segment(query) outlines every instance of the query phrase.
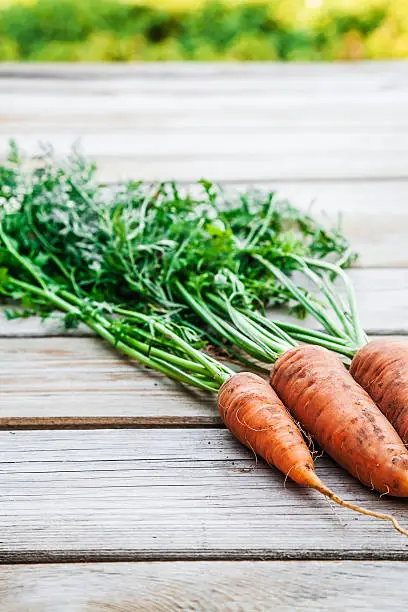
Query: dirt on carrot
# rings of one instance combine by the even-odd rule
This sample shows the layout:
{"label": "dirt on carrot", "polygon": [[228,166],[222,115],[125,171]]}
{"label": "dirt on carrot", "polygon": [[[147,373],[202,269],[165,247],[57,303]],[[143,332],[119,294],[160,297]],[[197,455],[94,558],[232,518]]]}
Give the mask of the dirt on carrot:
{"label": "dirt on carrot", "polygon": [[327,487],[316,474],[311,454],[298,427],[280,399],[270,385],[260,377],[251,373],[242,372],[234,375],[221,386],[218,395],[218,407],[224,422],[238,440],[279,470],[287,477],[299,484],[316,490],[341,506],[363,514],[391,521],[395,529],[404,535],[408,535],[393,516],[372,511],[343,500]]}
{"label": "dirt on carrot", "polygon": [[255,453],[265,459],[267,463],[277,468],[286,476],[303,486],[324,486],[315,473],[313,459],[300,431],[282,402],[267,382],[255,374],[243,372],[232,376],[220,389],[218,395],[218,404],[219,410],[225,424],[240,442],[250,448]]}
{"label": "dirt on carrot", "polygon": [[370,342],[358,351],[352,361],[350,368],[350,373],[357,382],[364,388],[399,434],[404,443],[408,443],[408,342],[401,339],[388,339],[384,338]]}
{"label": "dirt on carrot", "polygon": [[271,375],[272,386],[293,415],[332,458],[367,486],[385,494],[401,497],[408,497],[408,453],[400,437],[366,392],[357,383],[348,372],[338,357],[326,349],[315,346],[300,346],[285,353],[276,363]]}

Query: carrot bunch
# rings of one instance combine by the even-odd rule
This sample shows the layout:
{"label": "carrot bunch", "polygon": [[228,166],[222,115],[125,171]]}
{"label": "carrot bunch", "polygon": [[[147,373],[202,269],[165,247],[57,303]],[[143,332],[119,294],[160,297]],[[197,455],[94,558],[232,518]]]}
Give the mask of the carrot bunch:
{"label": "carrot bunch", "polygon": [[[179,287],[189,304],[210,324],[214,321],[218,328],[222,330],[222,325],[231,326],[236,330],[236,343],[244,350],[249,343],[257,348],[256,357],[264,362],[276,362],[271,372],[271,384],[289,411],[326,452],[364,484],[380,492],[401,497],[408,497],[408,454],[401,438],[367,393],[352,377],[338,356],[323,346],[299,344],[274,322],[259,315],[252,317],[236,308],[231,303],[213,299],[215,306],[209,306],[200,298]],[[239,341],[242,335],[246,341]]]}
{"label": "carrot bunch", "polygon": [[[271,321],[267,330],[235,308],[227,301],[214,300],[217,307],[212,308],[180,286],[179,291],[207,323],[228,334],[234,329],[237,345],[265,361],[276,361],[270,376],[271,385],[288,411],[333,459],[367,486],[385,494],[408,498],[408,453],[400,437],[366,392],[353,379],[338,356],[323,346],[300,345]],[[279,426],[286,435],[283,447],[274,440],[271,423],[277,423],[271,404],[271,396],[262,397],[262,408],[257,402],[253,407],[239,386],[226,382],[219,395],[219,407],[225,423],[239,440],[282,471],[289,466],[282,464],[282,460],[292,457],[293,449],[299,449],[299,432],[295,435],[282,418]],[[316,476],[309,463],[301,463],[300,478],[298,469],[292,467],[293,472],[287,472],[296,482],[316,489],[343,506],[339,499],[321,483],[316,482]],[[407,533],[395,523],[395,519],[374,513],[378,517],[392,519],[397,530]],[[358,511],[370,512],[348,505]],[[262,396],[258,392],[256,400]]]}
{"label": "carrot bunch", "polygon": [[[118,350],[140,363],[158,371],[180,382],[208,391],[217,392],[219,411],[225,424],[239,440],[296,483],[314,489],[339,505],[370,516],[391,521],[396,530],[407,536],[408,534],[393,516],[369,510],[343,500],[327,487],[316,474],[312,456],[299,429],[282,400],[269,384],[262,377],[250,372],[234,373],[231,369],[195,347],[180,334],[181,330],[155,316],[132,311],[131,320],[138,325],[129,326],[129,322],[112,318],[106,306],[79,297],[67,289],[66,285],[58,286],[55,280],[31,265],[30,261],[18,251],[0,226],[0,243],[6,250],[13,265],[13,274],[3,272],[0,289],[4,295],[21,298],[22,293],[36,303],[60,310],[70,317],[82,322]],[[402,463],[408,462],[398,447],[398,441],[394,440],[394,454],[399,453]],[[280,372],[284,362],[282,357],[275,369]],[[28,274],[32,276],[32,282],[20,279]]]}
{"label": "carrot bunch", "polygon": [[[8,206],[0,223],[0,293],[23,302],[27,313],[47,314],[56,308],[64,312],[67,326],[83,322],[110,344],[137,361],[176,380],[218,394],[218,408],[227,427],[241,442],[300,485],[311,487],[344,507],[393,522],[395,528],[407,535],[392,516],[373,512],[343,501],[318,478],[310,452],[295,421],[299,422],[329,455],[364,484],[384,494],[408,498],[408,454],[404,446],[408,429],[406,412],[407,384],[407,349],[401,344],[368,343],[359,321],[355,297],[350,282],[342,269],[322,259],[329,253],[345,254],[345,243],[337,233],[328,232],[291,207],[278,208],[272,193],[265,201],[253,201],[247,194],[236,207],[226,211],[216,202],[219,195],[210,184],[202,184],[206,201],[180,195],[175,186],[160,186],[147,193],[135,182],[110,193],[93,183],[92,170],[81,167],[71,174],[50,164],[27,186],[17,208]],[[272,321],[261,312],[264,302],[284,303],[293,299],[325,328],[324,332]],[[269,382],[250,372],[236,373],[201,350],[215,344],[239,362],[273,364]],[[317,286],[328,307],[294,284],[288,274],[296,268]],[[8,192],[23,193],[18,172],[6,168],[0,169],[8,181]],[[332,274],[343,277],[347,291],[347,304],[339,298],[331,282]],[[337,355],[353,359],[349,373]],[[272,261],[263,257],[271,244],[276,257]],[[329,306],[334,316],[325,314]]]}

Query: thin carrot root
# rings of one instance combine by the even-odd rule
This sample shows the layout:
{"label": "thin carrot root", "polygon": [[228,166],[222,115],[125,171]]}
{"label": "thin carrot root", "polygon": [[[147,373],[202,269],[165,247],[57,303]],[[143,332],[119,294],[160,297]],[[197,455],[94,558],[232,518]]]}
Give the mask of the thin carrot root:
{"label": "thin carrot root", "polygon": [[344,501],[327,487],[316,474],[312,457],[300,431],[284,405],[270,386],[260,377],[251,373],[242,372],[232,376],[220,389],[218,396],[218,408],[225,424],[239,441],[251,449],[255,456],[260,455],[269,464],[280,470],[285,476],[285,482],[289,478],[299,484],[316,490],[340,506],[377,518],[391,521],[395,529],[408,537],[408,531],[404,530],[393,516],[372,511]]}
{"label": "thin carrot root", "polygon": [[374,517],[380,519],[387,520],[391,522],[396,530],[402,534],[408,537],[408,531],[401,526],[398,521],[393,515],[381,513],[364,508],[343,500],[331,491],[328,493],[324,493],[327,497],[336,503],[341,506],[355,511],[365,515]]}
{"label": "thin carrot root", "polygon": [[401,526],[396,518],[392,515],[373,511],[349,502],[345,501],[328,488],[321,480],[315,472],[308,475],[309,483],[309,487],[314,489],[332,501],[340,506],[368,516],[384,520],[387,520],[391,522],[396,530],[402,534],[408,537],[408,530],[406,530]]}
{"label": "thin carrot root", "polygon": [[315,489],[340,506],[344,507],[359,513],[365,515],[384,520],[388,520],[392,523],[394,528],[403,535],[408,536],[408,530],[404,529],[399,523],[397,519],[392,515],[369,510],[365,508],[349,502],[345,501],[329,489],[324,486],[316,485]]}

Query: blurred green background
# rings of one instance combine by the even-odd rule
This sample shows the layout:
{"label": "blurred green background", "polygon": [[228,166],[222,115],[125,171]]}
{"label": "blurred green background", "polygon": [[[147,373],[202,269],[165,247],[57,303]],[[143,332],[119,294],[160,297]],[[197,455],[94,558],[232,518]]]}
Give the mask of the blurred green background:
{"label": "blurred green background", "polygon": [[116,62],[197,60],[206,61],[324,61],[399,58],[408,57],[408,0],[316,0],[224,1],[161,0],[141,2],[113,0],[0,0],[0,61],[112,61]]}

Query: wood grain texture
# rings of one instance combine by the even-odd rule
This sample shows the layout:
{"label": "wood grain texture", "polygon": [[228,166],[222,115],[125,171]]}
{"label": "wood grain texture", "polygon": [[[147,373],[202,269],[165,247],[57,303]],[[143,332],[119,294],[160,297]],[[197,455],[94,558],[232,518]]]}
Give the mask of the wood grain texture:
{"label": "wood grain texture", "polygon": [[402,562],[327,561],[289,562],[213,561],[164,563],[156,562],[132,564],[128,563],[25,566],[0,566],[0,596],[2,609],[8,612],[116,612],[179,612],[188,610],[192,612],[226,612],[263,612],[268,609],[283,612],[304,611],[311,608],[316,612],[336,612],[347,609],[363,612],[401,610],[408,604],[408,587],[406,579],[406,564]]}
{"label": "wood grain texture", "polygon": [[[137,565],[6,567],[0,573],[0,606],[7,612],[51,612],[107,610],[241,610],[288,609],[343,610],[345,606],[362,610],[404,609],[407,597],[401,559],[408,559],[408,542],[385,523],[330,507],[319,495],[284,482],[282,476],[255,459],[221,427],[213,398],[187,390],[126,361],[80,328],[74,337],[63,337],[57,318],[42,326],[35,320],[7,322],[0,316],[0,427],[43,427],[35,431],[0,431],[0,560],[4,563],[65,561],[138,560]],[[60,155],[80,136],[85,153],[96,155],[104,181],[134,176],[148,180],[175,178],[187,183],[203,176],[241,187],[261,180],[305,208],[315,199],[314,212],[332,220],[341,212],[345,229],[365,268],[353,271],[364,324],[372,334],[408,333],[407,289],[408,173],[408,66],[406,62],[322,65],[204,65],[80,66],[0,65],[0,158],[5,154],[8,137],[16,137],[27,151],[38,150],[38,140],[51,140]],[[408,526],[407,501],[379,499],[325,458],[317,461],[319,475],[345,499],[395,514]],[[397,562],[332,562],[326,559],[393,559]],[[230,559],[264,559],[303,561],[234,562]],[[99,427],[99,429],[60,430],[46,427]],[[143,563],[152,560],[185,560],[179,563]],[[100,429],[109,426],[135,429]]]}
{"label": "wood grain texture", "polygon": [[74,140],[81,138],[85,151],[100,161],[103,177],[111,179],[137,174],[144,179],[175,179],[191,181],[204,175],[214,180],[243,179],[249,180],[290,179],[408,178],[408,161],[406,107],[408,100],[408,63],[401,62],[394,68],[392,64],[325,65],[291,66],[260,65],[225,67],[210,65],[187,67],[179,65],[100,67],[0,67],[0,155],[4,155],[8,138],[13,136],[32,153],[40,141],[52,141],[58,153],[66,152]]}
{"label": "wood grain texture", "polygon": [[9,137],[17,138],[22,147],[32,153],[38,151],[38,142],[52,142],[57,154],[66,153],[74,141],[80,138],[85,152],[96,157],[104,180],[116,180],[132,176],[150,180],[177,179],[188,183],[204,176],[215,181],[249,183],[265,181],[303,207],[315,202],[314,209],[333,221],[341,211],[345,231],[361,255],[361,266],[408,265],[405,237],[408,231],[408,149],[407,144],[408,62],[387,63],[289,65],[261,64],[225,66],[213,65],[52,66],[0,65],[0,159],[5,154]]}
{"label": "wood grain texture", "polygon": [[91,426],[151,426],[175,426],[220,425],[215,396],[179,385],[162,375],[136,365],[96,338],[48,338],[42,339],[0,339],[0,427]]}
{"label": "wood grain texture", "polygon": [[[120,133],[104,130],[97,134],[88,134],[81,129],[73,129],[62,135],[58,130],[50,131],[41,126],[38,131],[28,134],[14,129],[3,131],[0,143],[0,158],[4,159],[8,150],[8,141],[13,137],[30,154],[38,154],[38,142],[52,143],[58,153],[67,155],[75,141],[80,141],[82,150],[97,162],[100,176],[107,180],[128,179],[193,181],[205,177],[211,181],[234,180],[241,174],[248,182],[281,179],[302,179],[397,178],[406,177],[408,150],[406,133],[366,134],[359,132],[348,134],[344,131],[337,134],[331,130],[314,128],[302,135],[296,130],[289,134],[260,128],[257,134],[252,129],[245,133],[238,127],[229,133],[217,128],[202,130],[189,129],[185,133],[166,130],[145,132],[129,128]],[[91,106],[93,102],[89,101],[85,104]]]}
{"label": "wood grain texture", "polygon": [[391,267],[408,265],[408,256],[406,246],[406,237],[408,233],[408,181],[403,180],[395,181],[380,180],[364,181],[325,181],[280,181],[259,185],[276,191],[302,209],[308,210],[325,225],[336,225],[340,219],[342,228],[352,247],[360,255],[356,266],[367,267]]}
{"label": "wood grain texture", "polygon": [[[285,488],[281,474],[259,462],[225,430],[211,429],[141,429],[135,430],[63,431],[24,431],[0,432],[0,494],[2,505],[0,520],[0,562],[101,560],[242,559],[408,559],[408,542],[387,523],[331,507],[320,495],[287,482]],[[380,499],[327,459],[319,459],[317,465],[318,474],[345,499],[398,516],[404,525],[408,524],[407,500]]]}

